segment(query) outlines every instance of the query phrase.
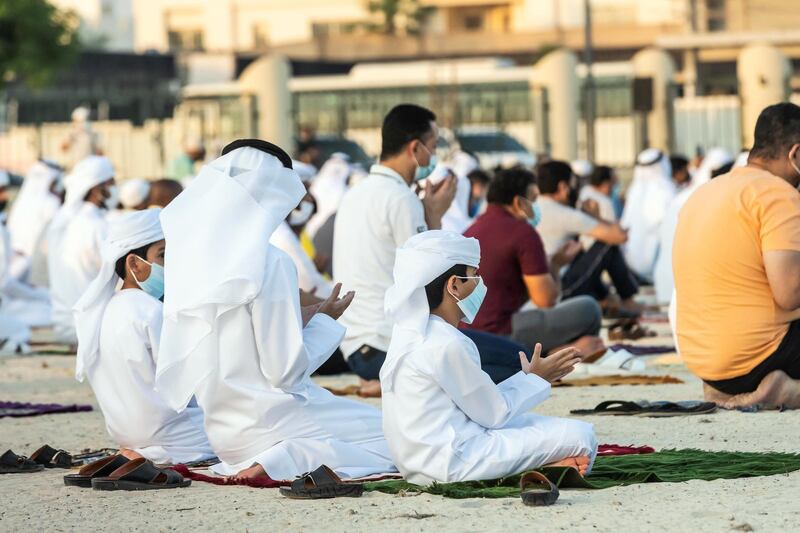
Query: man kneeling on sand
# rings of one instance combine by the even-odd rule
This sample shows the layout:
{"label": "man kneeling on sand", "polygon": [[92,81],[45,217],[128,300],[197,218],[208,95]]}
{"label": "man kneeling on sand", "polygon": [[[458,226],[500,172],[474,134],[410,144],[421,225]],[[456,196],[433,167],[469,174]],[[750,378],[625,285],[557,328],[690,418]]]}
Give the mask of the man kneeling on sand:
{"label": "man kneeling on sand", "polygon": [[581,358],[576,348],[568,348],[540,359],[541,344],[537,344],[531,361],[520,351],[521,367],[519,372],[497,385],[481,368],[478,351],[474,343],[457,329],[460,321],[472,322],[487,290],[477,272],[480,256],[479,241],[450,232],[435,230],[415,235],[397,250],[394,271],[394,285],[386,292],[385,309],[394,322],[392,338],[380,376],[383,393],[383,427],[392,457],[401,473],[412,483],[450,482],[493,479],[552,464],[576,467],[583,475],[590,469],[597,447],[592,425],[580,421],[541,416],[526,412],[549,397],[550,383],[568,374]]}
{"label": "man kneeling on sand", "polygon": [[756,123],[754,144],[746,167],[738,168],[707,183],[694,192],[680,212],[673,251],[673,266],[676,290],[678,347],[687,367],[705,381],[705,397],[727,408],[758,406],[798,408],[800,403],[800,195],[797,190],[800,180],[800,108],[788,102],[764,108]]}

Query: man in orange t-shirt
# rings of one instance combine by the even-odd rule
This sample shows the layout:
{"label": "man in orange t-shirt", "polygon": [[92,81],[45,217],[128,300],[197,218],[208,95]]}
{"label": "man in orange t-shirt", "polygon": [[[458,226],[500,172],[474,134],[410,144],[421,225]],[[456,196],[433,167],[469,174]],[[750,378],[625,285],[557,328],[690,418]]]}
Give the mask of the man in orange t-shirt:
{"label": "man in orange t-shirt", "polygon": [[800,107],[786,102],[765,108],[757,120],[754,145],[747,166],[716,178],[693,193],[680,212],[673,251],[677,314],[676,330],[679,350],[688,368],[705,382],[705,397],[725,407],[770,406],[800,407],[800,286],[800,169]]}

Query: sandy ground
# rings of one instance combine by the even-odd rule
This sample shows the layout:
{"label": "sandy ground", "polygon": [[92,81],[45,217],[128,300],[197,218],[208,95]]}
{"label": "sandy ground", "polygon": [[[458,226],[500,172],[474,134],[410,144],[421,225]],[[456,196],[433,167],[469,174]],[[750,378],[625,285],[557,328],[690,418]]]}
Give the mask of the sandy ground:
{"label": "sandy ground", "polygon": [[[596,491],[563,491],[558,504],[547,508],[528,508],[517,499],[483,500],[451,500],[429,495],[399,496],[367,493],[363,498],[302,502],[283,499],[276,490],[217,486],[196,482],[188,489],[169,491],[104,493],[64,486],[61,478],[65,471],[52,470],[37,474],[0,476],[0,531],[62,531],[81,530],[128,531],[288,531],[371,531],[390,528],[394,531],[510,531],[520,528],[579,531],[609,531],[624,528],[640,531],[788,531],[800,529],[800,472],[772,477],[724,481],[637,485]],[[694,447],[710,450],[798,452],[800,412],[760,413],[719,412],[708,416],[665,419],[589,417],[602,443],[651,445],[657,448]],[[96,404],[90,388],[73,380],[74,358],[66,355],[0,359],[0,400]],[[0,419],[0,453],[9,447],[19,454],[29,454],[44,443],[72,451],[113,446],[105,431],[100,411],[16,419]],[[649,372],[670,374],[685,380],[684,384],[644,386],[557,388],[538,412],[548,415],[568,416],[569,409],[591,407],[607,399],[691,400],[702,398],[700,383],[681,366],[656,365],[652,357],[648,364]],[[319,379],[320,383],[341,386],[356,381],[351,375]],[[651,343],[670,343],[664,336]]]}

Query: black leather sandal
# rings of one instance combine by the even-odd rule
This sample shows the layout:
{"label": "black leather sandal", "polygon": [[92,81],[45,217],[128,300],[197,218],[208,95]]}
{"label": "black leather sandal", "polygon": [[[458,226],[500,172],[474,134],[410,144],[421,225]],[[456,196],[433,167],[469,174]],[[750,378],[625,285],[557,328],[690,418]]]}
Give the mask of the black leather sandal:
{"label": "black leather sandal", "polygon": [[521,497],[523,504],[527,506],[548,506],[554,504],[558,499],[560,494],[558,488],[543,474],[539,472],[533,471],[525,474],[520,478]]}
{"label": "black leather sandal", "polygon": [[346,483],[329,467],[323,465],[312,472],[304,474],[293,481],[291,487],[280,487],[280,493],[284,496],[294,499],[320,499],[342,497],[360,497],[363,492],[363,485],[359,483]]}
{"label": "black leather sandal", "polygon": [[107,477],[130,460],[121,455],[113,455],[83,466],[77,473],[65,475],[64,482],[66,486],[75,486],[85,488],[92,488],[92,479],[102,477]]}
{"label": "black leather sandal", "polygon": [[0,458],[0,474],[27,473],[42,472],[45,467],[23,456],[19,456],[10,450],[7,450]]}
{"label": "black leather sandal", "polygon": [[136,490],[149,490],[183,488],[191,485],[191,480],[186,480],[178,473],[170,469],[160,469],[154,466],[152,462],[144,458],[140,458],[129,461],[106,477],[96,477],[91,480],[91,485],[94,490],[102,490],[106,491],[123,490],[131,491]]}
{"label": "black leather sandal", "polygon": [[63,468],[68,469],[72,467],[72,458],[70,454],[63,450],[56,450],[48,445],[44,445],[33,453],[30,457],[31,460],[47,468]]}

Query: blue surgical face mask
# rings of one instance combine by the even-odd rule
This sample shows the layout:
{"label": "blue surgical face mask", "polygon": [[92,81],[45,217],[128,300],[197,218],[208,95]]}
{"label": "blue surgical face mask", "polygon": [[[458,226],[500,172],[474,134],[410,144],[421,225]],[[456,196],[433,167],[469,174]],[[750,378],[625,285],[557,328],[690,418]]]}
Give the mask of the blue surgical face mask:
{"label": "blue surgical face mask", "polygon": [[431,155],[430,156],[429,164],[426,166],[420,166],[417,161],[417,168],[415,174],[414,181],[420,181],[426,179],[432,173],[435,168],[437,164],[437,158],[436,154],[432,154],[424,144],[420,140],[420,145],[424,147]]}
{"label": "blue surgical face mask", "polygon": [[613,199],[619,199],[621,194],[621,184],[619,183],[615,183],[612,188],[610,193],[610,197]]}
{"label": "blue surgical face mask", "polygon": [[477,315],[487,293],[487,288],[480,276],[465,276],[458,279],[477,279],[478,283],[470,295],[461,300],[450,293],[456,300],[457,304],[464,316],[461,320],[467,324],[471,324]]}
{"label": "blue surgical face mask", "polygon": [[147,279],[140,281],[137,279],[135,274],[131,271],[135,281],[144,292],[156,299],[160,299],[164,294],[164,270],[162,266],[158,264],[149,262],[137,256],[136,257],[140,260],[149,265],[151,268],[150,274]]}
{"label": "blue surgical face mask", "polygon": [[538,202],[532,202],[533,217],[528,219],[528,223],[535,228],[540,224],[542,217],[541,210]]}

